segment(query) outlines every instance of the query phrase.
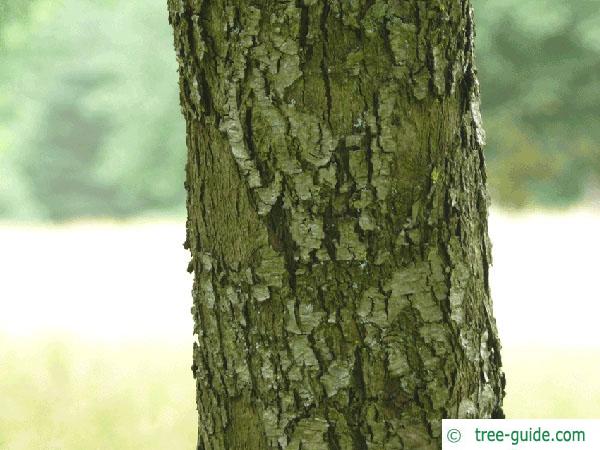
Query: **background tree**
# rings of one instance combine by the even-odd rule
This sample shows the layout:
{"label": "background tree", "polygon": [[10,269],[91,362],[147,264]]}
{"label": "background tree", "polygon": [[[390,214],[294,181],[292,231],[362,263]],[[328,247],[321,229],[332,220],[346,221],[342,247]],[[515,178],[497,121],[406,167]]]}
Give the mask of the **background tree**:
{"label": "background tree", "polygon": [[478,45],[483,89],[483,109],[490,138],[487,153],[491,170],[490,187],[494,201],[500,205],[521,207],[531,205],[561,206],[576,202],[586,195],[586,191],[597,189],[600,172],[600,132],[595,124],[600,102],[600,33],[597,26],[600,17],[597,0],[577,0],[570,2],[551,0],[543,2],[511,0],[496,1],[477,0]]}
{"label": "background tree", "polygon": [[[186,205],[181,189],[185,148],[182,117],[177,112],[176,75],[164,5],[140,0],[5,0],[0,3],[0,153],[0,219],[50,219],[56,221],[93,216],[125,217],[161,213],[182,217]],[[593,198],[600,176],[600,135],[594,121],[600,113],[600,42],[597,0],[547,0],[542,8],[538,0],[472,0],[477,12],[479,64],[483,95],[482,106],[489,138],[487,149],[490,194],[496,206],[524,207],[568,205]]]}
{"label": "background tree", "polygon": [[193,348],[199,418],[199,449],[439,449],[442,417],[502,417],[503,378],[488,286],[487,202],[478,88],[473,62],[473,23],[470,2],[366,1],[218,1],[168,0],[180,73],[181,103],[187,126],[187,242],[193,256],[189,268],[195,272],[193,311],[198,342]]}
{"label": "background tree", "polygon": [[[46,1],[36,0],[28,16],[14,12],[0,36],[0,52],[3,63],[0,72],[0,174],[4,182],[0,194],[0,217],[49,219],[55,221],[94,216],[130,217],[151,212],[183,216],[185,199],[182,189],[185,154],[184,126],[177,102],[177,79],[169,28],[165,18],[165,5],[160,2],[85,0]],[[11,12],[24,7],[16,0]]]}

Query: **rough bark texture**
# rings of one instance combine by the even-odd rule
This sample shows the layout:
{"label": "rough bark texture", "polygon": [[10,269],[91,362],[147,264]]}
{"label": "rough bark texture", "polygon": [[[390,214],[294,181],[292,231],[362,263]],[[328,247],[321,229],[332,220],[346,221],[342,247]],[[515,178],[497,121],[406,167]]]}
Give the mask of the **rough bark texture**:
{"label": "rough bark texture", "polygon": [[502,417],[503,377],[488,284],[490,249],[487,232],[487,201],[478,87],[473,64],[473,21],[469,0],[168,0],[180,70],[181,104],[187,123],[188,162],[187,166],[188,216],[186,245],[192,250],[190,269],[195,272],[193,312],[198,340],[193,349],[199,423],[198,450],[262,449],[315,450],[440,449],[441,417],[483,418]]}

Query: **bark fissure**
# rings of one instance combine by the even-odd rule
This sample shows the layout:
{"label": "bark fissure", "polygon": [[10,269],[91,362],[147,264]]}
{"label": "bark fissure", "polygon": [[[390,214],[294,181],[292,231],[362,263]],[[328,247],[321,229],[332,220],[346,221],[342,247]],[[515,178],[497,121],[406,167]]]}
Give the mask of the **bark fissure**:
{"label": "bark fissure", "polygon": [[331,112],[332,108],[331,87],[331,82],[329,73],[328,56],[328,31],[327,22],[330,10],[329,2],[324,1],[320,21],[322,44],[322,52],[321,67],[323,79],[325,87],[325,93],[327,104],[327,112],[326,116],[330,129],[331,127]]}
{"label": "bark fissure", "polygon": [[496,330],[491,311],[488,277],[487,201],[478,87],[472,56],[472,17],[469,3],[371,0],[353,2],[302,0],[256,2],[241,0],[168,0],[179,66],[182,110],[187,122],[187,244],[192,254],[195,335],[193,370],[197,387],[199,450],[261,449],[296,450],[439,449],[442,417],[500,417],[504,385]]}

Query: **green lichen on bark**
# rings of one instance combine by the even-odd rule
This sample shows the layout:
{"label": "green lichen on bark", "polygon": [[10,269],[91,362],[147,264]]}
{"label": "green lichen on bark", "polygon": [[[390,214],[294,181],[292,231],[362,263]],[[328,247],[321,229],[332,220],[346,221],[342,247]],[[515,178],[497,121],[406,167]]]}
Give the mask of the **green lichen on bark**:
{"label": "green lichen on bark", "polygon": [[503,377],[488,285],[490,246],[487,236],[487,203],[479,95],[473,60],[473,21],[469,1],[313,0],[168,0],[179,67],[182,109],[187,125],[188,246],[192,256],[195,335],[193,372],[197,382],[198,450],[261,449],[439,449],[442,417],[502,417]]}

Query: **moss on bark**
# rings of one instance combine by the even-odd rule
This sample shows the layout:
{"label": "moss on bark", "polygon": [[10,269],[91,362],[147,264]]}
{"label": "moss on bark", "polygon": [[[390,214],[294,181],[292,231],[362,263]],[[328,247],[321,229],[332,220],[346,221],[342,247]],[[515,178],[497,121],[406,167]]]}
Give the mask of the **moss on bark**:
{"label": "moss on bark", "polygon": [[187,239],[195,275],[193,312],[198,340],[193,349],[199,424],[198,449],[311,449],[434,449],[440,447],[442,417],[502,417],[503,377],[488,284],[490,246],[487,234],[487,201],[478,87],[473,62],[473,22],[469,1],[301,0],[168,0],[180,76],[182,110],[187,122],[188,161],[187,166],[188,214]]}

